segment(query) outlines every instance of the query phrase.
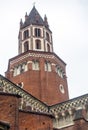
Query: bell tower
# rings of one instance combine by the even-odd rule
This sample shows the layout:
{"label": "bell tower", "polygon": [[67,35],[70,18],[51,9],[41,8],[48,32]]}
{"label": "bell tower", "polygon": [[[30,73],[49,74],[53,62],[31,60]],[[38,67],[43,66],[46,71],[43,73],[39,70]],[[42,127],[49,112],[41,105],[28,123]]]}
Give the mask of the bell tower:
{"label": "bell tower", "polygon": [[37,98],[43,102],[49,105],[51,105],[65,101],[69,99],[68,90],[67,80],[66,71],[66,64],[59,56],[55,54],[53,50],[53,46],[52,33],[49,27],[49,26],[46,15],[44,17],[44,21],[42,18],[35,7],[34,5],[29,15],[26,12],[25,17],[25,21],[23,22],[21,18],[20,25],[18,40],[18,55],[10,59],[9,58],[8,68],[5,74],[7,78],[13,82],[19,86],[17,87],[21,87],[29,93]]}
{"label": "bell tower", "polygon": [[21,19],[20,23],[19,38],[19,46],[18,50],[19,54],[23,53],[29,50],[36,51],[51,52],[53,52],[52,36],[52,32],[50,31],[49,26],[48,24],[46,15],[45,14],[44,21],[36,9],[35,7],[35,5],[28,16],[26,12],[25,17],[25,21],[23,24],[22,19]]}

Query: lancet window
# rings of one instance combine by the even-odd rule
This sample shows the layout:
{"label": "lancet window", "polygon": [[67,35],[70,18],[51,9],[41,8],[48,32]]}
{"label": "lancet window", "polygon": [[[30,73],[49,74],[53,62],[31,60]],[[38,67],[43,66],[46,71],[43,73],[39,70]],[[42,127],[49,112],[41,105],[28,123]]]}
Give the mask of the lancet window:
{"label": "lancet window", "polygon": [[13,75],[14,76],[19,75],[20,74],[26,71],[27,71],[28,67],[27,69],[27,63],[23,63],[19,65],[15,67],[14,66]]}
{"label": "lancet window", "polygon": [[24,35],[24,39],[28,38],[29,36],[29,30],[25,30],[23,34]]}
{"label": "lancet window", "polygon": [[37,37],[41,37],[41,29],[37,28],[35,28],[35,36]]}
{"label": "lancet window", "polygon": [[35,45],[36,43],[36,49],[41,49],[41,41],[40,40],[36,40]]}
{"label": "lancet window", "polygon": [[29,42],[27,40],[24,44],[24,52],[28,51],[29,49]]}
{"label": "lancet window", "polygon": [[35,60],[33,60],[32,63],[32,69],[35,70],[39,70],[39,61]]}
{"label": "lancet window", "polygon": [[60,66],[56,65],[56,73],[62,78],[64,78],[64,72]]}
{"label": "lancet window", "polygon": [[47,51],[50,52],[50,46],[51,45],[47,44]]}
{"label": "lancet window", "polygon": [[45,61],[45,71],[51,72],[51,63],[49,61]]}
{"label": "lancet window", "polygon": [[46,40],[50,42],[50,39],[49,34],[50,33],[46,32]]}

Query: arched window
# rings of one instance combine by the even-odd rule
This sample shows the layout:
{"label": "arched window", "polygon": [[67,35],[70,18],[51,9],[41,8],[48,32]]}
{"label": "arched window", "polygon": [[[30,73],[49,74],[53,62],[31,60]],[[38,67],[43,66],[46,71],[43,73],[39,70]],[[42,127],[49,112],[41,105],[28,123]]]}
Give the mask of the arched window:
{"label": "arched window", "polygon": [[14,68],[13,76],[16,76],[17,74],[17,67]]}
{"label": "arched window", "polygon": [[20,67],[18,66],[16,66],[14,67],[13,76],[19,75],[20,73]]}
{"label": "arched window", "polygon": [[48,34],[46,31],[46,40],[50,42],[49,32]]}
{"label": "arched window", "polygon": [[19,73],[22,73],[26,71],[27,71],[27,63],[23,63],[19,66],[21,66],[21,71],[20,69],[21,72]]}
{"label": "arched window", "polygon": [[47,44],[47,51],[50,52],[50,46],[51,45]]}
{"label": "arched window", "polygon": [[19,66],[21,65],[17,66],[17,75],[19,75],[21,71],[21,66]]}
{"label": "arched window", "polygon": [[35,44],[36,42],[36,49],[41,49],[41,41],[40,40],[36,40]]}
{"label": "arched window", "polygon": [[39,70],[39,61],[35,60],[32,62],[32,69],[35,70]]}
{"label": "arched window", "polygon": [[23,71],[24,72],[28,70],[26,61],[24,64],[23,62],[21,66]]}
{"label": "arched window", "polygon": [[28,38],[29,36],[29,30],[25,30],[24,33],[24,39]]}
{"label": "arched window", "polygon": [[45,71],[51,72],[51,63],[49,61],[45,61]]}
{"label": "arched window", "polygon": [[35,35],[36,37],[40,37],[41,35],[41,30],[39,28],[35,28]]}
{"label": "arched window", "polygon": [[24,52],[28,51],[29,49],[29,45],[27,40],[24,44]]}
{"label": "arched window", "polygon": [[57,65],[56,66],[56,71],[58,75],[62,78],[64,78],[64,73],[61,67]]}
{"label": "arched window", "polygon": [[27,71],[28,69],[27,63],[25,63],[27,62],[23,63],[15,67],[14,66],[13,76],[15,76]]}

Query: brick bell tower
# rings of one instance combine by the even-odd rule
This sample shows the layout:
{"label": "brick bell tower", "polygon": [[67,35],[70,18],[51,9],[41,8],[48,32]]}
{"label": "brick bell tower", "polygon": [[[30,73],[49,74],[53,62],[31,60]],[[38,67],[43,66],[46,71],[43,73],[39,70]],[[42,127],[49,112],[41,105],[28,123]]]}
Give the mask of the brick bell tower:
{"label": "brick bell tower", "polygon": [[65,101],[69,99],[68,93],[68,89],[66,73],[66,65],[64,61],[54,53],[53,48],[52,32],[50,31],[48,23],[47,18],[45,15],[44,20],[42,18],[35,7],[34,5],[29,15],[26,13],[24,23],[21,19],[20,24],[20,26],[18,40],[18,55],[10,59],[9,58],[8,68],[5,74],[6,77],[17,85],[25,90],[29,93],[45,103],[49,105],[51,105]]}

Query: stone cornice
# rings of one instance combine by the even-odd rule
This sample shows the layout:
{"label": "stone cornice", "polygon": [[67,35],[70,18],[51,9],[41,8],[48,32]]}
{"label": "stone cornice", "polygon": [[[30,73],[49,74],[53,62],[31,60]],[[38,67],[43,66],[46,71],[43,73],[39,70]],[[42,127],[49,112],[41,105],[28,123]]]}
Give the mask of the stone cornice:
{"label": "stone cornice", "polygon": [[28,52],[21,54],[9,60],[9,63],[12,65],[18,62],[23,60],[24,59],[29,58],[27,57],[32,57],[41,58],[42,57],[43,58],[54,59],[58,60],[64,64],[65,65],[67,64],[59,57],[54,53],[49,52],[35,51],[28,51]]}

